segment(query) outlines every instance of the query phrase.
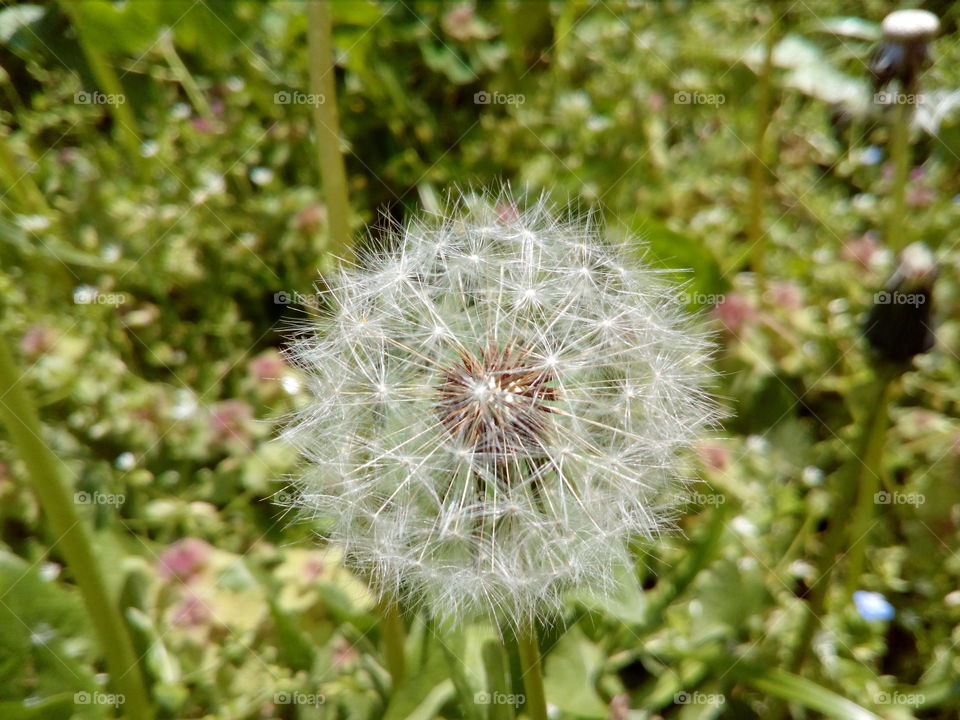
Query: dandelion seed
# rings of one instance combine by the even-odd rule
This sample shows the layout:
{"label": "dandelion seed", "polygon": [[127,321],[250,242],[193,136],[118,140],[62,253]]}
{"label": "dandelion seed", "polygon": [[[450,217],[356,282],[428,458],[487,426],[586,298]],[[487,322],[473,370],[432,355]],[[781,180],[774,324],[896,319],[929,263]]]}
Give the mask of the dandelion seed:
{"label": "dandelion seed", "polygon": [[307,515],[329,518],[331,540],[343,546],[345,561],[361,572],[381,594],[424,606],[432,615],[460,620],[484,615],[516,627],[557,614],[568,589],[585,586],[599,593],[613,591],[620,566],[629,562],[628,541],[638,536],[652,538],[669,525],[682,499],[679,455],[717,419],[714,403],[704,389],[711,343],[694,325],[658,272],[631,262],[629,248],[608,244],[590,220],[558,220],[544,201],[523,212],[504,196],[463,197],[445,216],[417,219],[392,237],[394,249],[373,255],[327,279],[327,312],[292,344],[287,357],[305,372],[313,401],[294,418],[286,432],[306,461],[295,504]]}

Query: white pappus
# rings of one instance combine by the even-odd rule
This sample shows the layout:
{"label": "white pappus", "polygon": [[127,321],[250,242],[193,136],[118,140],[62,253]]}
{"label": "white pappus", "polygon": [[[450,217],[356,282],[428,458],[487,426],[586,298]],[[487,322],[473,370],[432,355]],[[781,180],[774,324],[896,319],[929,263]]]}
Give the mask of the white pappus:
{"label": "white pappus", "polygon": [[342,546],[347,560],[382,594],[425,607],[433,616],[459,621],[484,615],[512,627],[557,616],[567,589],[584,587],[601,594],[612,590],[632,538],[654,536],[671,520],[684,489],[679,457],[717,418],[716,405],[704,387],[712,374],[708,364],[712,343],[679,301],[677,287],[639,261],[637,247],[610,244],[588,217],[560,219],[544,199],[519,212],[507,193],[461,196],[443,215],[421,217],[394,231],[390,247],[326,277],[324,311],[290,346],[287,356],[307,375],[312,401],[290,421],[285,434],[305,458],[293,505],[308,515],[327,518],[330,540]]}

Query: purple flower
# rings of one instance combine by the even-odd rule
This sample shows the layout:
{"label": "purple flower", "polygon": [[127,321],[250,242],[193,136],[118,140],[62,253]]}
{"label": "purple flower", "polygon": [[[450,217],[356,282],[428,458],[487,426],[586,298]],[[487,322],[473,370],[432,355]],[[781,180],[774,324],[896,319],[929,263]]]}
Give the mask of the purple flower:
{"label": "purple flower", "polygon": [[177,578],[184,581],[189,579],[199,571],[208,559],[212,549],[210,545],[202,540],[195,538],[184,538],[170,545],[161,555],[158,562],[157,572],[164,579]]}

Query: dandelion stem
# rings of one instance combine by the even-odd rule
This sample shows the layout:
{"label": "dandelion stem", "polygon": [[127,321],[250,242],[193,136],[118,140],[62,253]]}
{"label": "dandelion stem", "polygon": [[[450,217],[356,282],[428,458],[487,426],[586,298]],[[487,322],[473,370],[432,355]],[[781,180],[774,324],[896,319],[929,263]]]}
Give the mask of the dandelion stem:
{"label": "dandelion stem", "polygon": [[[869,532],[870,511],[879,476],[887,414],[885,407],[893,381],[900,371],[884,365],[862,390],[863,400],[857,399],[857,406],[871,409],[858,420],[855,449],[852,454],[833,477],[834,495],[828,526],[814,577],[814,583],[808,594],[808,612],[803,620],[791,667],[794,673],[801,668],[808,652],[817,621],[824,611],[831,577],[836,566],[843,558],[839,556],[846,540],[862,548],[867,539],[863,535]],[[854,583],[860,573],[852,561],[847,567],[848,583]],[[852,535],[848,534],[850,508],[856,505],[856,519]]]}
{"label": "dandelion stem", "polygon": [[405,651],[406,631],[402,615],[396,602],[392,600],[385,600],[380,603],[381,630],[387,667],[393,681],[393,686],[395,690],[403,680],[406,668]]}
{"label": "dandelion stem", "polygon": [[311,91],[318,101],[313,103],[313,113],[315,137],[328,214],[329,242],[328,250],[335,256],[346,258],[350,248],[349,206],[345,165],[340,146],[341,141],[337,104],[332,39],[332,14],[331,3],[326,0],[311,0],[308,5],[308,37]]}
{"label": "dandelion stem", "polygon": [[856,486],[858,491],[849,538],[850,546],[846,572],[848,595],[855,590],[863,567],[865,550],[876,508],[876,496],[881,486],[883,446],[888,423],[888,405],[899,372],[884,367],[879,371],[874,390],[877,399],[875,404],[868,406],[875,409],[863,420],[866,424],[863,448]]}
{"label": "dandelion stem", "polygon": [[763,62],[758,78],[758,95],[755,111],[756,124],[753,149],[750,160],[750,189],[747,239],[752,252],[752,264],[761,286],[764,270],[766,244],[763,232],[763,204],[766,191],[767,168],[764,161],[766,154],[766,137],[771,119],[770,109],[772,90],[773,55],[778,35],[778,25],[775,20],[766,33]]}
{"label": "dandelion stem", "polygon": [[70,488],[61,471],[62,463],[42,439],[37,410],[22,384],[22,376],[4,339],[0,337],[0,413],[19,452],[46,518],[46,523],[79,588],[106,661],[112,687],[124,697],[124,712],[128,717],[150,719],[153,714],[128,629],[114,597],[108,590],[102,567],[97,559],[89,529],[76,512]]}
{"label": "dandelion stem", "polygon": [[909,136],[910,104],[904,101],[895,103],[893,120],[890,129],[890,157],[893,168],[889,214],[887,221],[887,245],[895,254],[909,244],[903,220],[906,212],[906,191],[909,169]]}
{"label": "dandelion stem", "polygon": [[536,628],[531,624],[527,624],[517,635],[518,647],[525,697],[527,715],[533,720],[547,720],[547,710],[541,663],[541,655],[537,637]]}
{"label": "dandelion stem", "polygon": [[[484,644],[482,651],[483,660],[486,674],[487,690],[491,698],[504,697],[510,694],[511,688],[509,681],[508,665],[503,647],[499,642],[492,640]],[[512,720],[514,716],[512,704],[500,702],[491,702],[489,706],[489,720]]]}

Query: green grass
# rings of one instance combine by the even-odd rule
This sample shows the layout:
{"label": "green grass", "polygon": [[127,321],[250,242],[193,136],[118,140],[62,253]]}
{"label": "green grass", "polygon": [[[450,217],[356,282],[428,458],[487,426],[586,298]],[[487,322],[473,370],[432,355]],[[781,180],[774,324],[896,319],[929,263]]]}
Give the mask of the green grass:
{"label": "green grass", "polygon": [[[865,65],[877,25],[892,3],[513,3],[458,6],[429,2],[332,4],[335,72],[322,75],[322,27],[311,58],[308,14],[302,2],[83,2],[0,7],[0,331],[22,372],[0,396],[10,423],[0,429],[0,717],[109,717],[111,692],[132,695],[119,709],[136,718],[135,691],[99,682],[125,652],[122,636],[95,635],[121,616],[158,718],[508,718],[524,712],[518,648],[498,649],[485,625],[441,632],[423,617],[406,612],[402,680],[396,684],[397,642],[384,643],[373,598],[316,536],[323,523],[294,522],[277,498],[298,466],[292,450],[274,440],[286,414],[306,403],[308,387],[276,353],[315,300],[314,288],[337,257],[381,244],[387,224],[436,203],[449,188],[510,183],[520,198],[541,193],[599,212],[613,238],[642,237],[648,261],[689,282],[686,296],[718,330],[718,391],[730,413],[723,431],[690,460],[694,497],[674,533],[637,547],[637,575],[610,601],[572,596],[562,623],[539,636],[546,701],[564,718],[606,718],[611,705],[666,718],[953,718],[960,706],[960,485],[960,291],[955,229],[960,221],[960,112],[948,111],[937,128],[913,129],[903,215],[891,194],[890,119],[874,102]],[[859,334],[863,317],[896,265],[883,234],[894,211],[900,226],[935,250],[941,269],[934,294],[935,349],[913,361],[884,396],[870,383],[878,369]],[[943,26],[920,90],[942,100],[960,86],[957,8],[942,4]],[[64,530],[75,518],[88,536],[110,609],[89,613],[89,570]],[[892,621],[869,621],[859,616],[850,593],[858,589],[881,592],[897,611]],[[334,87],[346,177],[339,181],[330,104],[309,101]],[[163,570],[184,537],[205,541],[177,576]],[[27,403],[37,406],[41,428],[26,444],[15,419],[28,417]],[[759,81],[773,14],[777,24],[767,86]],[[843,37],[827,31],[837,16],[861,17]],[[55,502],[44,496],[52,466],[63,480]],[[478,693],[496,694],[503,704],[470,704]]]}

